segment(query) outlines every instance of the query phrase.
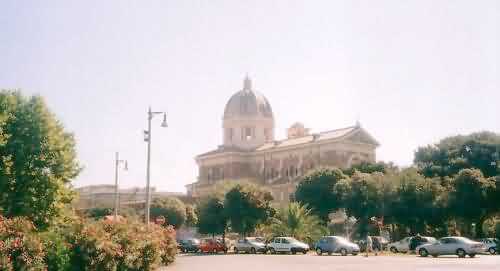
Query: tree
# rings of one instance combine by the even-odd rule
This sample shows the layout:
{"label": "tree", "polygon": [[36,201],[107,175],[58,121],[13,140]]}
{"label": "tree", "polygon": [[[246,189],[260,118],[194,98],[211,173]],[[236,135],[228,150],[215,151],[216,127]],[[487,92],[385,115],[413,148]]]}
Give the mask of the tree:
{"label": "tree", "polygon": [[322,223],[318,216],[314,215],[313,214],[311,209],[307,208],[307,205],[302,205],[299,203],[295,202],[289,204],[286,208],[282,209],[278,212],[277,216],[273,218],[271,224],[268,226],[273,236],[291,236],[297,239],[312,243],[328,232],[327,228]]}
{"label": "tree", "polygon": [[270,204],[273,198],[270,192],[262,189],[254,185],[237,185],[226,193],[224,202],[225,210],[225,214],[231,226],[232,230],[245,236],[249,233],[253,232],[258,224],[265,222],[268,218],[274,214],[274,210]]}
{"label": "tree", "polygon": [[382,212],[383,193],[379,183],[369,174],[365,173],[355,172],[350,181],[345,180],[338,183],[334,190],[339,192],[338,197],[342,201],[348,216],[354,216],[360,222],[360,232],[362,236],[366,235],[368,231],[368,227],[371,217],[381,217],[383,213]]}
{"label": "tree", "polygon": [[338,181],[348,178],[342,171],[336,168],[321,168],[308,173],[299,184],[295,193],[295,199],[304,205],[307,204],[314,214],[318,215],[325,225],[328,220],[328,216],[330,213],[335,211],[340,207],[341,203],[335,194],[333,188]]}
{"label": "tree", "polygon": [[64,130],[63,126],[48,108],[42,98],[38,96],[26,98],[16,91],[7,91],[3,90],[0,94],[0,208],[6,217],[22,216],[28,217],[40,228],[44,228],[60,216],[64,207],[72,201],[74,194],[69,188],[71,180],[77,176],[81,169],[76,159],[75,142],[73,135]]}
{"label": "tree", "polygon": [[492,132],[479,132],[464,136],[461,135],[445,138],[435,145],[431,145],[419,148],[415,153],[414,162],[424,176],[429,177],[438,177],[452,176],[456,175],[460,170],[468,168],[477,168],[487,177],[500,175],[500,135]]}
{"label": "tree", "polygon": [[212,196],[201,201],[197,206],[196,212],[198,216],[198,229],[199,233],[204,234],[210,234],[213,236],[217,234],[224,234],[227,226],[227,219],[224,212],[224,206],[223,201],[218,197]]}
{"label": "tree", "polygon": [[494,178],[484,178],[483,174],[478,170],[474,169],[465,169],[460,171],[453,181],[452,184],[453,189],[450,195],[449,202],[450,211],[458,218],[462,219],[465,223],[466,229],[470,229],[472,223],[476,223],[476,233],[477,237],[482,237],[483,233],[482,230],[484,221],[492,214],[498,210],[498,206],[495,202],[496,186]]}
{"label": "tree", "polygon": [[191,205],[187,204],[189,205],[186,205],[186,218],[185,225],[189,227],[193,227],[197,225],[198,221],[198,219],[195,208]]}
{"label": "tree", "polygon": [[424,233],[428,225],[433,226],[434,229],[440,229],[445,232],[444,226],[447,216],[446,202],[447,190],[437,180],[427,179],[421,175],[414,169],[406,169],[395,177],[399,180],[394,190],[395,195],[394,200],[391,205],[391,214],[394,218],[394,222],[404,227],[409,229],[411,234]]}
{"label": "tree", "polygon": [[381,173],[396,172],[399,170],[398,169],[392,162],[390,163],[379,162],[375,163],[366,162],[362,162],[362,163],[354,165],[347,169],[344,169],[343,172],[346,175],[350,177],[357,171],[363,173],[372,173],[379,172]]}
{"label": "tree", "polygon": [[174,226],[177,229],[181,227],[185,223],[186,219],[186,207],[183,202],[176,198],[170,197],[166,197],[168,198],[163,198],[155,199],[152,204],[150,210],[152,219],[157,217],[162,216],[166,218],[166,224]]}

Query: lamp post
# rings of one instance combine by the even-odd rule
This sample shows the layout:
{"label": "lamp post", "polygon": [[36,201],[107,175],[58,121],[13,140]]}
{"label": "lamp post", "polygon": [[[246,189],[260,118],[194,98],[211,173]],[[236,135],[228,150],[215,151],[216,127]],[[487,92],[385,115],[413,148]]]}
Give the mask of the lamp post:
{"label": "lamp post", "polygon": [[117,220],[119,204],[119,198],[118,179],[119,164],[124,163],[124,168],[123,168],[125,171],[128,170],[128,164],[126,160],[120,160],[119,158],[119,154],[117,151],[115,154],[115,186],[114,205],[114,221],[116,222]]}
{"label": "lamp post", "polygon": [[148,226],[150,222],[150,206],[151,202],[150,187],[150,170],[151,150],[151,121],[154,116],[158,114],[163,114],[163,120],[160,126],[165,128],[168,127],[166,120],[166,112],[155,112],[151,110],[151,107],[149,107],[148,112],[148,130],[144,132],[144,139],[147,143],[147,161],[146,184],[146,195],[145,218],[145,222]]}

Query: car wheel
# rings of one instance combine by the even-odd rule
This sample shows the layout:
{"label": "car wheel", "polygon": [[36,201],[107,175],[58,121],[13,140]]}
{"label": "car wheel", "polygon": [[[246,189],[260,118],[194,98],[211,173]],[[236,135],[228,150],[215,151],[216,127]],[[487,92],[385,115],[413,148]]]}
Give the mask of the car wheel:
{"label": "car wheel", "polygon": [[495,248],[492,247],[488,249],[489,253],[492,255],[494,255],[496,252]]}
{"label": "car wheel", "polygon": [[237,247],[234,247],[234,253],[237,254],[239,253],[239,251]]}
{"label": "car wheel", "polygon": [[295,249],[291,249],[291,252],[294,256],[296,254],[296,250]]}
{"label": "car wheel", "polygon": [[477,255],[473,253],[474,254],[469,254],[470,259],[471,258],[473,258]]}
{"label": "car wheel", "polygon": [[421,248],[419,251],[419,255],[422,257],[426,257],[430,254],[428,252],[425,248]]}
{"label": "car wheel", "polygon": [[359,254],[357,253],[352,253],[353,256],[357,256]]}
{"label": "car wheel", "polygon": [[304,255],[307,254],[308,251],[307,250],[303,250],[302,252]]}
{"label": "car wheel", "polygon": [[347,250],[344,248],[343,247],[340,251],[340,252],[342,256],[346,256],[347,254]]}
{"label": "car wheel", "polygon": [[456,252],[456,255],[460,258],[464,258],[466,256],[466,252],[462,249],[458,249]]}
{"label": "car wheel", "polygon": [[323,252],[321,248],[317,248],[316,251],[317,255],[320,256],[324,253]]}
{"label": "car wheel", "polygon": [[395,247],[391,247],[390,250],[392,253],[397,253],[398,251]]}
{"label": "car wheel", "polygon": [[251,255],[252,254],[256,254],[256,252],[255,248],[252,247],[250,250]]}
{"label": "car wheel", "polygon": [[276,252],[274,248],[270,248],[269,250],[271,254],[276,254]]}

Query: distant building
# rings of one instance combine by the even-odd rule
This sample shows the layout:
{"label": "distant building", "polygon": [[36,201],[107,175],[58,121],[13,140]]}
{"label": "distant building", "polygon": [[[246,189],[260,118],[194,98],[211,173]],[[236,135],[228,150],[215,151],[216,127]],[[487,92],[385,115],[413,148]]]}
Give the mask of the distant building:
{"label": "distant building", "polygon": [[[78,188],[76,190],[78,194],[78,198],[74,205],[77,210],[84,210],[94,208],[114,208],[115,192],[115,185],[91,185]],[[119,189],[118,195],[120,208],[131,207],[144,206],[146,197],[146,188],[129,188],[127,189]],[[177,197],[183,199],[187,196],[183,193],[171,192],[164,192],[156,191],[154,187],[151,188],[151,199],[165,197]]]}
{"label": "distant building", "polygon": [[293,124],[287,131],[287,138],[282,140],[275,140],[275,122],[271,105],[265,97],[253,89],[251,80],[246,76],[242,89],[233,95],[226,104],[223,117],[223,143],[217,149],[198,155],[195,159],[199,168],[198,179],[195,183],[187,185],[188,196],[199,197],[212,193],[220,182],[224,181],[235,182],[247,181],[262,185],[270,189],[276,202],[280,204],[286,204],[294,193],[299,180],[308,171],[321,166],[333,166],[341,168],[346,168],[364,161],[369,162],[376,162],[376,149],[380,144],[358,123],[353,126],[317,133],[312,133],[300,123]]}

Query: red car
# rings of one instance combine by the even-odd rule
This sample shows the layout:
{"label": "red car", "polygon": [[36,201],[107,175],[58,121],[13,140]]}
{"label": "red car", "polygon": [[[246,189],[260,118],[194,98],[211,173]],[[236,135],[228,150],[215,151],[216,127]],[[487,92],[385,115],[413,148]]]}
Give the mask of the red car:
{"label": "red car", "polygon": [[199,247],[201,252],[206,253],[217,253],[222,252],[227,253],[227,248],[224,243],[220,240],[208,239],[203,239]]}

